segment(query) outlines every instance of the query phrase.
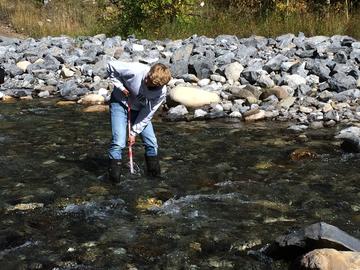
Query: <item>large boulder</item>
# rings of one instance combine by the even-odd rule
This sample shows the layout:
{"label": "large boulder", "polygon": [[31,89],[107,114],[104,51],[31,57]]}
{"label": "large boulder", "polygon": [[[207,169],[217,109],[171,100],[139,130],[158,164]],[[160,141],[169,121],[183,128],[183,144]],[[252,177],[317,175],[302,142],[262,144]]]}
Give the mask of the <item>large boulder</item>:
{"label": "large boulder", "polygon": [[360,252],[360,240],[353,237],[336,227],[323,222],[319,222],[304,228],[279,237],[272,243],[262,250],[265,255],[275,259],[281,259],[292,260],[312,250],[322,248],[333,248],[342,251],[353,251]]}
{"label": "large boulder", "polygon": [[203,90],[199,88],[193,87],[177,86],[169,91],[170,97],[173,101],[177,102],[187,107],[193,107],[191,108],[201,107],[208,104],[215,103],[219,103],[220,101],[219,95],[216,93]]}
{"label": "large boulder", "polygon": [[337,139],[341,139],[342,141],[341,148],[346,152],[360,153],[360,128],[355,126],[354,126],[343,129],[334,137]]}

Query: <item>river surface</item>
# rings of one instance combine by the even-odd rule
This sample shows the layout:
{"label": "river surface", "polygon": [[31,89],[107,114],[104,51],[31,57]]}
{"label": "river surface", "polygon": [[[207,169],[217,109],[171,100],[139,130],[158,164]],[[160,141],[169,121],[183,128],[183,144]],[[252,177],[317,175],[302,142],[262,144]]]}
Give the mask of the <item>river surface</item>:
{"label": "river surface", "polygon": [[[287,263],[275,261],[271,266],[247,254],[251,246],[255,250],[290,230],[323,221],[336,226],[356,237],[360,238],[360,184],[359,155],[342,153],[334,136],[339,128],[305,131],[299,134],[287,129],[289,123],[262,122],[252,123],[224,120],[189,122],[163,122],[155,119],[155,126],[158,136],[163,174],[161,179],[152,179],[144,176],[143,146],[138,142],[135,148],[135,160],[140,170],[136,175],[130,175],[125,168],[123,180],[119,185],[111,185],[106,179],[106,154],[110,139],[110,127],[107,113],[83,113],[78,105],[57,107],[54,100],[34,100],[0,105],[0,269],[236,269],[286,269]],[[316,158],[294,161],[289,158],[292,151],[306,146],[318,154]]]}

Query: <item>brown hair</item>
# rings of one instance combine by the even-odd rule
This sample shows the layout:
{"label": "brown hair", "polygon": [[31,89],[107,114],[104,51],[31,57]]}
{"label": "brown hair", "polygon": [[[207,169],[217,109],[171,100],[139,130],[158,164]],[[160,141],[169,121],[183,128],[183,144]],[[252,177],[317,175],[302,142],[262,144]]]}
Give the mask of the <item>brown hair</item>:
{"label": "brown hair", "polygon": [[167,84],[171,79],[171,72],[169,68],[165,65],[160,63],[157,63],[151,67],[149,73],[148,71],[147,77],[148,83],[155,87],[159,87]]}

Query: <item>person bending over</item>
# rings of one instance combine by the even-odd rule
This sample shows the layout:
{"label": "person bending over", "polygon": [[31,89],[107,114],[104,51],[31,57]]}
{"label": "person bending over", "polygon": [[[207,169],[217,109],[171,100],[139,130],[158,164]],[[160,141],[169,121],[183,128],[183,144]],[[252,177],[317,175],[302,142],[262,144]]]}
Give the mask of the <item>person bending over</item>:
{"label": "person bending over", "polygon": [[137,136],[141,137],[145,150],[145,157],[147,173],[152,176],[160,176],[160,168],[158,156],[158,146],[151,119],[156,111],[166,99],[166,84],[171,80],[171,73],[169,68],[162,64],[157,64],[150,66],[135,62],[112,61],[108,63],[108,73],[114,87],[110,100],[110,109],[112,138],[111,145],[108,153],[110,161],[109,168],[109,176],[111,181],[119,182],[121,175],[121,168],[122,152],[126,145],[127,124],[128,116],[128,108],[130,107],[131,128],[129,136],[129,144],[134,144]]}

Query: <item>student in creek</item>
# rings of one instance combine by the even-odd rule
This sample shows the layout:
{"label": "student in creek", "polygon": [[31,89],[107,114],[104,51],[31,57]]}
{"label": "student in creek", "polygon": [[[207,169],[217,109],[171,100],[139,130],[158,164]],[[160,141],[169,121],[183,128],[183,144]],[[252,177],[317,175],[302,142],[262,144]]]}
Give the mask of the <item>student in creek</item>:
{"label": "student in creek", "polygon": [[131,126],[128,143],[133,145],[137,136],[140,136],[145,149],[145,157],[147,173],[151,176],[160,176],[160,168],[158,156],[158,146],[151,119],[156,111],[166,99],[166,84],[171,80],[171,73],[169,68],[162,64],[157,64],[150,66],[135,62],[112,61],[108,63],[108,73],[114,87],[110,100],[110,107],[112,138],[111,145],[108,153],[110,161],[109,168],[109,179],[114,182],[119,182],[121,177],[123,150],[126,146],[126,142],[128,113],[128,108],[130,108],[130,118]]}

